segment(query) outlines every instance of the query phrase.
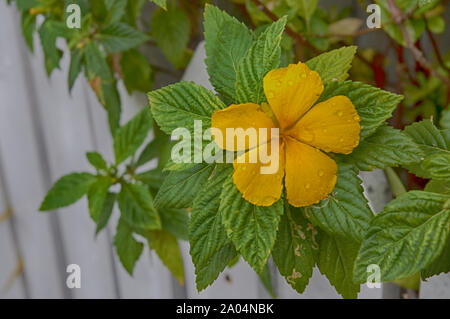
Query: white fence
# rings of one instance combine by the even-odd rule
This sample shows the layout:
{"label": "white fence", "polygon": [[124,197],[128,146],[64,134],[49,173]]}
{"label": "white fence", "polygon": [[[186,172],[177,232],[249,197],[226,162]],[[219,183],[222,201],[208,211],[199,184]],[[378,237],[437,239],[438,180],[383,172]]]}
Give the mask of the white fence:
{"label": "white fence", "polygon": [[[38,212],[38,207],[46,192],[59,177],[70,172],[90,169],[84,155],[87,151],[98,150],[108,158],[112,158],[111,139],[108,132],[106,114],[83,78],[78,79],[70,97],[67,84],[68,57],[64,57],[61,64],[61,71],[57,70],[48,79],[45,72],[41,47],[35,38],[35,53],[31,54],[26,46],[20,31],[20,20],[15,6],[7,6],[5,1],[0,1],[0,90],[0,213],[9,211],[13,214],[0,223],[0,298],[171,298],[175,297],[202,298],[264,298],[268,297],[255,273],[242,261],[221,275],[215,284],[198,295],[195,286],[193,265],[190,261],[188,243],[181,243],[185,264],[185,286],[180,288],[153,252],[146,250],[138,262],[132,278],[124,271],[113,250],[112,240],[118,213],[105,231],[95,238],[95,226],[89,217],[85,200],[67,208],[47,213]],[[316,271],[305,294],[299,295],[288,286],[282,278],[275,274],[273,278],[276,294],[281,298],[338,298],[337,294],[324,277]],[[383,172],[363,176],[366,186],[373,183],[369,197],[373,199],[372,206],[377,209],[389,198]],[[207,78],[203,62],[204,50],[200,47],[184,77],[207,86]],[[146,104],[145,96],[128,96],[121,87],[124,122]],[[77,264],[81,266],[82,284],[81,289],[68,289],[66,285],[66,267],[70,264]],[[437,289],[449,293],[450,277],[440,276],[434,286],[425,283],[422,295],[437,296],[432,293]],[[382,298],[382,289],[369,289],[363,285],[360,298]]]}

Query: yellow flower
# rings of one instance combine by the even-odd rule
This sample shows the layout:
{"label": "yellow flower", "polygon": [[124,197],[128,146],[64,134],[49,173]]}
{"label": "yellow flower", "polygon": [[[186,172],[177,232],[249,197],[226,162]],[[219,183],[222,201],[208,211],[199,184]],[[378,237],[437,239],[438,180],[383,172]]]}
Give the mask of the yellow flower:
{"label": "yellow flower", "polygon": [[[276,174],[261,174],[260,168],[266,165],[259,160],[255,163],[241,163],[236,159],[233,164],[234,168],[233,181],[246,200],[258,206],[270,206],[280,198],[283,190],[283,178],[288,202],[295,207],[309,206],[327,197],[333,191],[337,178],[337,164],[326,152],[349,154],[359,143],[360,127],[358,114],[351,101],[346,96],[335,96],[312,107],[323,91],[323,83],[317,72],[310,70],[303,62],[283,68],[270,71],[264,78],[263,85],[268,104],[258,105],[251,103],[233,105],[212,114],[212,127],[219,129],[225,137],[227,128],[268,128],[279,128],[279,147],[275,152],[280,165]],[[270,152],[271,142],[262,140],[256,145],[246,145],[247,152],[243,154],[247,159],[261,148]],[[223,149],[227,149],[226,142],[214,137],[217,144]],[[229,151],[240,151],[235,147]]]}

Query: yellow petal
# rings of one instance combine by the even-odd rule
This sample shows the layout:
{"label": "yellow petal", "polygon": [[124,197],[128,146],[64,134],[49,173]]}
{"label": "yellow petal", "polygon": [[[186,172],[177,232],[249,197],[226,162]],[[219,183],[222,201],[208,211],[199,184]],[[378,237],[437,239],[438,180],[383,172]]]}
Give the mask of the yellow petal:
{"label": "yellow petal", "polygon": [[[255,205],[262,206],[269,206],[276,202],[281,196],[283,188],[282,182],[284,174],[284,144],[281,144],[277,147],[270,142],[253,149],[238,157],[233,163],[234,169],[233,180],[236,186],[246,200]],[[267,163],[260,162],[265,158],[258,155],[262,152],[270,156],[272,153],[272,161],[263,160]],[[252,158],[257,158],[256,162],[251,163],[248,161]],[[245,163],[240,163],[240,161],[245,161]],[[260,171],[263,167],[265,171]]]}
{"label": "yellow petal", "polygon": [[307,144],[321,149],[327,152],[331,152],[349,154],[359,144],[360,129],[360,119],[356,110],[351,101],[346,96],[335,96],[315,106],[301,118],[295,126],[290,130],[285,133]]}
{"label": "yellow petal", "polygon": [[[221,136],[217,136],[213,131],[213,137],[218,146],[229,151],[241,151],[256,147],[258,145],[265,143],[270,139],[271,133],[270,129],[275,127],[274,123],[266,113],[264,113],[259,105],[252,103],[246,103],[248,104],[231,105],[223,110],[215,111],[212,117],[211,123],[211,127],[217,129],[221,132]],[[266,129],[267,133],[260,136],[260,128]],[[237,139],[245,139],[245,143],[239,144]]]}
{"label": "yellow petal", "polygon": [[296,207],[309,206],[316,203],[325,198],[331,193],[334,188],[337,178],[337,166],[335,161],[317,149],[302,143],[290,137],[285,137],[286,145],[286,172],[285,183],[288,203]]}
{"label": "yellow petal", "polygon": [[281,129],[288,127],[295,123],[299,118],[311,108],[323,91],[323,83],[318,73],[309,69],[305,63],[290,64],[287,68],[282,68],[270,71],[264,78],[263,84],[266,97],[274,113],[278,120]]}

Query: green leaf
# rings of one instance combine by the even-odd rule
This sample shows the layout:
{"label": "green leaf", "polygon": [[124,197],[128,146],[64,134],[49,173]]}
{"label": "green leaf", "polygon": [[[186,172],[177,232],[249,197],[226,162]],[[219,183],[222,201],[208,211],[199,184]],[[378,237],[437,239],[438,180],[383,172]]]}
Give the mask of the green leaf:
{"label": "green leaf", "polygon": [[319,55],[313,58],[306,62],[306,63],[309,68],[318,72],[321,78],[324,83],[330,81],[343,81],[348,78],[348,71],[351,67],[351,63],[357,50],[357,46],[346,46]]}
{"label": "green leaf", "polygon": [[351,100],[357,111],[361,119],[360,123],[361,127],[360,141],[362,141],[366,138],[374,133],[378,127],[384,124],[388,118],[392,117],[392,113],[403,98],[402,96],[378,89],[369,85],[359,82],[346,81],[342,83],[335,81],[325,83],[325,88],[319,100],[320,103],[334,96],[342,95],[347,97]]}
{"label": "green leaf", "polygon": [[106,170],[108,167],[107,162],[103,159],[102,155],[97,152],[88,152],[87,151],[86,156],[90,164],[97,169],[101,169]]}
{"label": "green leaf", "polygon": [[432,180],[428,182],[424,190],[428,192],[440,193],[441,194],[446,194],[450,195],[450,182],[445,182],[436,180]]}
{"label": "green leaf", "polygon": [[34,40],[33,38],[34,32],[36,28],[36,15],[33,15],[29,13],[30,12],[26,10],[22,12],[21,20],[22,32],[22,33],[29,48],[32,53],[34,50]]}
{"label": "green leaf", "polygon": [[112,184],[112,179],[108,176],[98,176],[95,181],[90,188],[87,194],[89,210],[91,218],[97,223],[99,220],[109,189]]}
{"label": "green leaf", "polygon": [[157,169],[152,169],[135,175],[134,177],[136,180],[141,182],[153,188],[158,189],[160,188],[166,175],[160,169],[156,168]]}
{"label": "green leaf", "polygon": [[434,154],[440,152],[450,153],[450,130],[440,130],[429,120],[423,120],[423,121],[414,123],[404,128],[405,133],[409,135],[414,141],[422,150],[426,156]]}
{"label": "green leaf", "polygon": [[445,246],[442,250],[441,254],[429,265],[424,269],[421,271],[421,275],[422,279],[426,279],[430,277],[435,275],[439,275],[441,273],[446,273],[450,272],[450,237],[448,237]]}
{"label": "green leaf", "polygon": [[108,193],[106,198],[103,204],[103,206],[99,216],[97,224],[96,233],[97,234],[106,226],[109,220],[112,213],[116,198],[116,194],[114,193]]}
{"label": "green leaf", "polygon": [[15,2],[19,11],[29,10],[30,9],[39,6],[40,2],[39,4],[38,0],[16,0]]}
{"label": "green leaf", "polygon": [[123,80],[128,93],[130,94],[135,90],[147,93],[147,92],[151,90],[153,86],[154,74],[152,69],[146,58],[136,49],[132,49],[127,51],[123,52],[120,62],[122,72],[123,76]]}
{"label": "green leaf", "polygon": [[277,237],[272,254],[273,259],[281,275],[285,277],[287,283],[291,285],[298,293],[303,293],[308,283],[313,271],[316,261],[315,254],[318,249],[318,245],[316,241],[316,235],[317,231],[308,221],[303,215],[302,209],[285,205],[285,212],[280,221]]}
{"label": "green leaf", "polygon": [[269,71],[278,67],[280,63],[281,51],[280,45],[287,18],[284,17],[272,24],[261,34],[258,37],[247,51],[238,66],[236,81],[236,91],[237,101],[240,103],[252,102],[258,104],[260,104],[265,101],[265,97],[263,87],[263,78]]}
{"label": "green leaf", "polygon": [[153,200],[147,187],[139,184],[122,184],[122,188],[118,196],[118,203],[122,218],[131,226],[136,228],[151,229],[161,229],[161,222],[160,217],[153,205]]}
{"label": "green leaf", "polygon": [[101,30],[97,37],[99,42],[107,53],[114,53],[128,50],[136,47],[142,44],[148,40],[148,36],[136,29],[124,23],[117,23],[111,24]]}
{"label": "green leaf", "polygon": [[128,122],[117,130],[114,139],[114,150],[116,165],[121,163],[136,152],[137,150],[144,141],[148,134],[148,133],[152,126],[152,122],[150,110],[146,106]]}
{"label": "green leaf", "polygon": [[114,246],[115,244],[117,254],[123,266],[131,276],[133,274],[133,270],[136,262],[139,258],[142,253],[143,248],[143,244],[139,242],[134,238],[133,233],[131,227],[127,224],[125,220],[120,219],[117,227],[116,234],[114,238]]}
{"label": "green leaf", "polygon": [[78,49],[75,49],[71,51],[71,58],[70,62],[68,80],[69,92],[71,92],[75,82],[82,68],[83,55],[82,51]]}
{"label": "green leaf", "polygon": [[71,205],[77,201],[87,193],[89,189],[96,179],[94,175],[87,173],[73,173],[68,175],[61,177],[53,186],[49,191],[46,196],[40,208],[41,211],[47,211]]}
{"label": "green leaf", "polygon": [[332,193],[318,204],[304,209],[313,222],[331,235],[339,235],[361,243],[363,236],[369,225],[371,219],[373,215],[363,194],[362,182],[358,176],[358,171],[350,165],[340,164],[338,170],[338,176],[336,185]]}
{"label": "green leaf", "polygon": [[176,237],[170,233],[164,230],[153,230],[151,231],[145,231],[145,237],[147,238],[149,246],[155,251],[165,266],[169,269],[172,274],[178,281],[182,286],[184,283],[184,270],[182,257]]}
{"label": "green leaf", "polygon": [[445,129],[450,129],[450,109],[445,109],[447,110],[443,110],[441,114],[441,118],[439,123],[442,128]]}
{"label": "green leaf", "polygon": [[450,181],[450,153],[438,153],[430,156],[425,159],[422,165],[423,168],[429,172],[434,179],[445,181]]}
{"label": "green leaf", "polygon": [[181,208],[185,208],[189,207],[196,196],[211,175],[215,167],[215,164],[205,164],[201,163],[191,168],[180,172],[176,171],[172,171],[165,179],[155,198],[155,207]]}
{"label": "green leaf", "polygon": [[387,167],[396,167],[402,165],[412,164],[419,161],[423,155],[420,149],[408,135],[401,131],[388,126],[381,126],[373,135],[362,141],[356,149],[349,155],[345,156],[345,160],[351,162],[360,169],[369,171],[376,167],[383,169]]}
{"label": "green leaf", "polygon": [[264,267],[263,271],[259,274],[258,274],[261,281],[268,294],[273,298],[277,298],[277,296],[276,296],[273,288],[270,270],[268,265],[267,263]]}
{"label": "green leaf", "polygon": [[224,101],[230,104],[237,101],[235,88],[238,66],[244,55],[252,43],[253,38],[251,32],[245,25],[229,15],[225,12],[212,5],[207,4],[205,8],[204,19],[206,60],[205,61],[211,82],[217,92],[223,97]]}
{"label": "green leaf", "polygon": [[189,238],[189,217],[186,209],[163,209],[159,211],[160,215],[162,224],[162,228],[168,231],[178,238],[187,241]]}
{"label": "green leaf", "polygon": [[321,233],[319,247],[319,256],[318,265],[320,272],[326,276],[330,282],[335,288],[337,292],[347,299],[355,299],[360,290],[360,285],[355,282],[353,276],[353,268],[356,257],[358,253],[359,244],[346,238],[329,235],[325,233]]}
{"label": "green leaf", "polygon": [[148,144],[146,146],[139,156],[138,160],[136,162],[136,167],[137,167],[141,166],[157,157],[161,153],[164,146],[170,143],[169,137],[164,134],[165,135],[158,136],[156,137]]}
{"label": "green leaf", "polygon": [[224,183],[222,192],[220,197],[221,201],[219,209],[228,236],[232,241],[237,249],[245,260],[254,268],[257,273],[261,272],[267,260],[270,255],[275,242],[279,222],[280,218],[283,213],[283,200],[280,200],[271,206],[267,207],[254,205],[246,201],[236,187],[233,182],[231,174]]}
{"label": "green leaf", "polygon": [[172,6],[165,10],[159,9],[154,12],[152,19],[151,29],[152,35],[158,46],[171,63],[176,67],[181,67],[183,64],[185,50],[189,42],[190,30],[191,28],[189,19],[186,13],[182,9]]}
{"label": "green leaf", "polygon": [[226,107],[222,101],[210,91],[191,82],[180,81],[180,82],[149,93],[148,95],[153,117],[164,133],[171,135],[172,131],[180,127],[186,128],[194,133],[194,120],[201,120],[204,128],[209,128],[212,115],[214,111],[222,109]]}
{"label": "green leaf", "polygon": [[118,93],[115,80],[107,63],[100,49],[96,43],[91,40],[85,47],[85,55],[86,71],[88,79],[100,102],[107,110],[110,129],[112,134],[114,134],[119,125],[121,109],[119,93]]}
{"label": "green leaf", "polygon": [[165,10],[167,10],[167,0],[149,0],[152,2],[156,4]]}
{"label": "green leaf", "polygon": [[125,13],[125,9],[127,5],[128,0],[104,0],[107,11],[107,15],[105,23],[108,24],[112,24],[117,22],[121,20]]}
{"label": "green leaf", "polygon": [[317,8],[318,0],[287,0],[287,3],[297,8],[298,12],[298,14],[306,20],[307,24],[308,24],[316,9]]}
{"label": "green leaf", "polygon": [[231,165],[223,165],[218,166],[214,176],[203,186],[194,200],[191,211],[191,218],[189,226],[190,252],[195,268],[197,289],[201,291],[214,282],[219,275],[237,254],[233,245],[227,237],[225,230],[222,224],[222,217],[219,208],[221,199],[220,198],[224,181],[231,175],[233,170]]}
{"label": "green leaf", "polygon": [[450,229],[450,210],[443,207],[449,196],[421,191],[411,191],[390,202],[383,211],[375,216],[369,229],[366,233],[355,264],[355,278],[361,282],[365,282],[367,278],[367,265],[376,264],[381,268],[381,281],[389,281],[412,276],[429,265],[443,251]]}
{"label": "green leaf", "polygon": [[40,27],[38,31],[44,54],[45,63],[47,74],[50,76],[52,72],[55,68],[59,68],[59,62],[63,54],[61,50],[56,47],[56,39],[60,35],[58,31],[60,22],[55,20],[47,19]]}

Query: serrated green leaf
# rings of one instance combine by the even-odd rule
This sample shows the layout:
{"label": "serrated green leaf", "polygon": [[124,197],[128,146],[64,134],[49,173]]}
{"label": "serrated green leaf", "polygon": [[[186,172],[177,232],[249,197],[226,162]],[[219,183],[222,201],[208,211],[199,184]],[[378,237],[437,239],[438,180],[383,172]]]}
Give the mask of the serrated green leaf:
{"label": "serrated green leaf", "polygon": [[320,272],[326,276],[330,282],[335,288],[337,292],[347,299],[356,299],[360,290],[360,285],[356,283],[353,278],[353,268],[356,257],[358,253],[359,244],[346,238],[329,235],[325,233],[321,233],[319,247],[319,256],[318,265]]}
{"label": "serrated green leaf", "polygon": [[268,264],[267,263],[264,267],[263,271],[259,274],[258,274],[261,281],[261,282],[269,295],[273,298],[277,298],[277,297],[274,291],[272,283],[271,274]]}
{"label": "serrated green leaf", "polygon": [[148,40],[148,36],[136,29],[124,23],[119,22],[117,23],[111,24],[104,28],[97,36],[99,42],[107,53],[114,53],[128,50],[136,47]]}
{"label": "serrated green leaf", "polygon": [[237,254],[231,242],[227,237],[225,230],[222,224],[222,217],[219,209],[223,183],[232,173],[232,169],[231,165],[217,166],[215,174],[207,182],[195,198],[191,211],[191,217],[189,225],[190,251],[195,268],[197,289],[202,290],[214,282],[220,273]]}
{"label": "serrated green leaf", "polygon": [[116,165],[121,163],[129,157],[134,154],[144,141],[148,134],[148,133],[152,126],[152,122],[150,110],[146,107],[145,107],[128,122],[117,130],[114,139],[114,150]]}
{"label": "serrated green leaf", "polygon": [[210,91],[191,82],[180,81],[180,82],[149,93],[148,95],[153,117],[164,133],[171,135],[174,130],[180,127],[186,128],[194,133],[194,120],[201,120],[204,129],[209,128],[212,115],[214,111],[222,109],[226,107],[222,101]]}
{"label": "serrated green leaf", "polygon": [[71,58],[70,62],[68,80],[69,92],[71,92],[75,82],[82,68],[83,55],[82,51],[78,49],[75,49],[71,51]]}
{"label": "serrated green leaf", "polygon": [[32,53],[34,50],[34,37],[33,39],[34,32],[36,28],[36,15],[33,15],[29,13],[30,12],[26,10],[22,12],[21,20],[22,32],[22,33],[29,48]]}
{"label": "serrated green leaf", "polygon": [[151,32],[158,46],[171,63],[176,67],[182,67],[184,63],[183,64],[185,50],[189,41],[190,33],[190,21],[186,13],[182,9],[172,6],[165,10],[159,9],[154,12],[152,19]]}
{"label": "serrated green leaf", "polygon": [[121,20],[124,15],[128,0],[104,0],[107,11],[107,16],[105,22],[107,24],[112,24],[117,22]]}
{"label": "serrated green leaf", "polygon": [[437,153],[427,157],[423,162],[422,167],[429,172],[434,179],[445,181],[450,181],[450,153]]}
{"label": "serrated green leaf", "polygon": [[424,190],[428,192],[440,193],[441,194],[446,194],[450,195],[450,182],[447,182],[435,180],[430,180],[427,184]]}
{"label": "serrated green leaf", "polygon": [[147,187],[139,184],[123,184],[117,200],[121,212],[121,216],[128,224],[134,228],[153,229],[161,229],[161,222],[160,217],[153,204],[153,200]]}
{"label": "serrated green leaf", "polygon": [[231,240],[244,259],[254,268],[257,273],[261,272],[270,255],[275,242],[280,218],[283,213],[283,199],[268,207],[253,205],[245,200],[233,182],[232,176],[228,176],[223,185],[223,190],[220,197],[221,201],[219,209],[227,235]]}
{"label": "serrated green leaf", "polygon": [[160,188],[166,175],[160,169],[156,168],[157,169],[153,169],[136,174],[134,177],[136,180],[141,182],[153,188],[158,189]]}
{"label": "serrated green leaf", "polygon": [[215,164],[210,164],[202,163],[191,168],[180,172],[176,171],[172,171],[165,179],[155,198],[155,206],[161,208],[161,207],[176,208],[185,208],[189,207],[196,196],[211,175],[215,167]]}
{"label": "serrated green leaf", "polygon": [[238,66],[244,55],[252,43],[253,38],[251,32],[245,25],[229,15],[225,12],[212,5],[206,5],[204,19],[206,60],[205,61],[210,79],[211,83],[227,104],[237,102],[235,86]]}
{"label": "serrated green leaf", "polygon": [[135,90],[147,93],[147,92],[151,90],[153,86],[154,75],[151,67],[144,55],[142,55],[137,49],[132,49],[127,51],[123,52],[120,62],[122,72],[123,76],[123,80],[128,93],[130,94]]}
{"label": "serrated green leaf", "polygon": [[368,227],[371,219],[373,215],[363,194],[362,182],[358,176],[358,170],[350,165],[340,164],[338,170],[338,176],[336,185],[332,193],[318,204],[305,208],[305,210],[313,222],[331,235],[337,235],[351,239],[357,242],[361,242],[364,234]]}
{"label": "serrated green leaf", "polygon": [[87,151],[86,156],[90,164],[97,169],[101,169],[106,170],[108,167],[107,162],[103,159],[102,155],[97,152],[88,152]]}
{"label": "serrated green leaf", "polygon": [[59,35],[58,30],[58,26],[60,22],[55,20],[47,19],[40,27],[38,31],[44,54],[45,65],[48,77],[52,72],[55,68],[59,68],[59,62],[63,54],[61,50],[56,47],[56,40]]}
{"label": "serrated green leaf", "polygon": [[184,283],[184,268],[180,250],[176,237],[170,233],[164,230],[151,230],[144,233],[148,241],[150,248],[154,250],[165,266],[169,269],[172,274],[178,281],[182,286]]}
{"label": "serrated green leaf", "polygon": [[112,184],[112,179],[108,176],[98,176],[95,181],[90,188],[87,194],[88,203],[90,215],[93,220],[97,223],[99,221],[100,215],[102,211],[104,203],[108,194],[109,189]]}
{"label": "serrated green leaf", "polygon": [[97,224],[96,233],[97,234],[106,226],[109,220],[112,213],[116,198],[116,194],[114,193],[108,193],[106,198],[103,204],[103,206],[99,216]]}
{"label": "serrated green leaf", "polygon": [[450,232],[450,210],[442,208],[449,196],[421,191],[410,191],[389,203],[383,211],[375,216],[365,236],[356,261],[354,273],[356,279],[360,282],[365,282],[367,278],[367,265],[376,264],[381,268],[381,281],[389,281],[412,276],[426,267],[439,256],[444,247]]}
{"label": "serrated green leaf", "polygon": [[272,24],[261,34],[257,38],[246,52],[239,64],[235,84],[237,100],[240,103],[252,102],[258,104],[260,104],[266,100],[263,88],[263,78],[269,71],[278,67],[280,63],[281,51],[280,45],[287,18],[284,17]]}
{"label": "serrated green leaf", "polygon": [[426,279],[435,275],[439,275],[441,273],[446,273],[450,272],[450,237],[448,237],[447,241],[440,255],[429,265],[424,269],[421,271],[421,275],[422,279]]}
{"label": "serrated green leaf", "polygon": [[94,175],[87,173],[73,173],[68,175],[61,177],[53,186],[49,191],[46,196],[40,208],[41,211],[45,211],[52,210],[63,207],[71,205],[77,201],[87,193],[89,189],[96,179]]}
{"label": "serrated green leaf", "polygon": [[273,259],[281,275],[285,277],[287,283],[291,285],[297,292],[302,293],[307,286],[316,262],[315,254],[318,249],[318,245],[316,241],[316,230],[303,215],[302,209],[285,205],[285,212],[280,221],[277,237],[272,254]]}
{"label": "serrated green leaf", "polygon": [[318,0],[287,0],[287,3],[294,7],[298,9],[298,14],[306,20],[307,24],[308,24],[316,9],[317,8]]}
{"label": "serrated green leaf", "polygon": [[114,246],[115,244],[117,254],[123,266],[131,276],[136,262],[139,258],[142,253],[143,248],[143,244],[137,241],[136,240],[133,235],[132,228],[127,224],[125,220],[120,219],[117,227],[116,234],[114,238]]}
{"label": "serrated green leaf", "polygon": [[91,41],[86,44],[85,49],[85,56],[86,68],[88,80],[92,80],[97,77],[99,77],[103,80],[107,81],[113,78],[111,71],[108,65],[102,52],[96,43]]}
{"label": "serrated green leaf", "polygon": [[440,152],[450,153],[450,130],[440,130],[429,120],[423,120],[423,121],[414,123],[406,127],[405,128],[404,132],[410,136],[414,141],[422,150],[426,156],[434,154]]}
{"label": "serrated green leaf", "polygon": [[360,143],[356,149],[349,155],[345,157],[345,160],[351,162],[360,169],[369,171],[376,167],[383,169],[387,167],[396,167],[402,165],[412,164],[420,161],[423,155],[420,149],[408,135],[401,131],[388,126],[382,126],[372,135]]}
{"label": "serrated green leaf", "polygon": [[441,114],[441,118],[439,123],[442,129],[450,129],[450,109],[445,109],[447,110],[443,110]]}
{"label": "serrated green leaf", "polygon": [[158,136],[156,137],[148,144],[146,146],[143,150],[139,156],[138,160],[136,162],[136,167],[138,167],[152,160],[158,156],[162,151],[165,145],[170,144],[170,140],[169,137],[164,134],[165,135]]}
{"label": "serrated green leaf", "polygon": [[152,2],[156,4],[162,8],[166,10],[167,10],[167,0],[149,0]]}
{"label": "serrated green leaf", "polygon": [[306,63],[309,68],[318,72],[321,78],[324,83],[330,81],[343,81],[348,78],[348,71],[351,67],[351,63],[357,50],[357,46],[347,46],[324,53],[313,58],[307,61]]}
{"label": "serrated green leaf", "polygon": [[189,240],[189,218],[187,210],[183,209],[161,209],[159,211],[161,219],[162,224],[162,228],[168,231],[175,236],[180,239],[185,240]]}
{"label": "serrated green leaf", "polygon": [[402,99],[402,96],[378,89],[369,85],[359,82],[346,81],[342,83],[334,81],[332,82],[325,83],[325,88],[319,100],[320,103],[334,96],[342,95],[347,97],[351,100],[357,111],[361,119],[360,123],[361,127],[360,141],[362,141],[366,138],[374,133],[376,129],[385,123],[387,119],[391,117],[393,112]]}

